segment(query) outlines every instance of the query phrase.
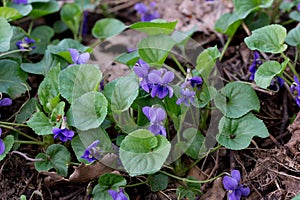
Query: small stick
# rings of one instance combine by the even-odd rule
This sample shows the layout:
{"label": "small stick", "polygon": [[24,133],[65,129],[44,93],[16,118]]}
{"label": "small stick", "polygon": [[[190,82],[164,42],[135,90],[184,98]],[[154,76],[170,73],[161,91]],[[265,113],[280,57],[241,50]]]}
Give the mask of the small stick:
{"label": "small stick", "polygon": [[40,158],[36,159],[28,157],[27,155],[21,152],[17,151],[13,151],[10,153],[15,154],[13,153],[21,155],[23,157],[27,160],[29,161],[36,162],[44,161],[44,159]]}

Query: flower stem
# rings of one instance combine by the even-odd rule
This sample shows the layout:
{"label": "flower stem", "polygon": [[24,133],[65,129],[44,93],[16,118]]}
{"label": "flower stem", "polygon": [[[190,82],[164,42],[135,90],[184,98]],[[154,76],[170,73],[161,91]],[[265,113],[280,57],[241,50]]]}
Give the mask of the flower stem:
{"label": "flower stem", "polygon": [[[299,79],[299,77],[294,65],[291,63],[290,64],[290,60],[288,63],[288,64],[290,68],[294,75],[296,75]],[[281,55],[285,60],[289,60],[290,59],[283,53],[281,53]]]}
{"label": "flower stem", "polygon": [[233,37],[232,35],[231,37],[229,37],[226,43],[223,48],[223,49],[219,58],[220,63],[222,59],[231,41]]}
{"label": "flower stem", "polygon": [[44,145],[45,143],[44,142],[36,141],[32,141],[18,140],[13,141],[16,143],[23,144],[29,144],[40,145]]}
{"label": "flower stem", "polygon": [[0,128],[1,127],[8,129],[9,129],[18,133],[24,136],[24,137],[28,137],[27,138],[37,142],[41,142],[36,139],[28,135],[27,134],[20,131],[10,126],[8,126],[0,124]]}
{"label": "flower stem", "polygon": [[173,60],[176,64],[180,70],[184,75],[185,77],[187,74],[183,67],[176,57],[175,56],[174,54],[171,54]]}
{"label": "flower stem", "polygon": [[19,52],[31,51],[28,49],[21,49],[23,50],[19,49],[14,50],[10,51],[0,54],[0,58],[1,57],[11,54]]}
{"label": "flower stem", "polygon": [[15,126],[28,127],[28,125],[24,124],[13,123],[9,122],[4,122],[0,121],[0,124],[8,125]]}
{"label": "flower stem", "polygon": [[184,182],[195,183],[201,183],[199,184],[207,183],[213,181],[218,178],[228,173],[225,172],[222,172],[222,173],[210,179],[205,180],[201,181],[195,180],[191,180],[186,178],[182,178],[169,173],[161,170],[160,173],[164,174],[168,176]]}
{"label": "flower stem", "polygon": [[133,187],[145,184],[148,182],[146,181],[142,182],[129,185],[125,185],[124,187]]}

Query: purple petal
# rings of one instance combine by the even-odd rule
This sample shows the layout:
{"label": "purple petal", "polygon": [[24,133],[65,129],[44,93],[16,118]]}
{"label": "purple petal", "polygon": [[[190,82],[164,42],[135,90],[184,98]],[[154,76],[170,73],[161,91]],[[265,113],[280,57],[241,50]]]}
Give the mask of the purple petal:
{"label": "purple petal", "polygon": [[223,185],[226,190],[234,190],[235,188],[236,186],[237,188],[238,184],[237,180],[229,176],[225,176],[223,179]]}
{"label": "purple petal", "polygon": [[150,91],[149,85],[146,80],[147,79],[143,79],[140,83],[140,85],[144,91],[146,91],[148,94]]}
{"label": "purple petal", "polygon": [[90,54],[86,52],[87,53],[83,53],[79,55],[77,62],[77,64],[84,64],[88,62],[90,58]]}
{"label": "purple petal", "polygon": [[156,95],[159,88],[159,86],[153,86],[153,87],[151,91],[151,96],[153,99]]}
{"label": "purple petal", "polygon": [[137,5],[136,3],[134,7],[136,11],[140,14],[146,13],[148,10],[147,6],[143,3],[137,3]]}
{"label": "purple petal", "polygon": [[12,100],[9,98],[4,98],[0,100],[0,106],[10,106],[12,104]]}
{"label": "purple petal", "polygon": [[0,127],[0,138],[2,134],[2,129]]}
{"label": "purple petal", "polygon": [[161,77],[162,76],[159,76],[155,71],[157,70],[153,70],[153,71],[149,73],[148,78],[150,83],[158,84],[162,84],[164,83]]}
{"label": "purple petal", "polygon": [[247,187],[240,186],[239,189],[241,191],[241,195],[246,197],[247,196],[250,194],[250,189],[251,188]]}
{"label": "purple petal", "polygon": [[241,177],[240,172],[237,170],[232,170],[231,173],[232,178],[234,178],[239,184]]}
{"label": "purple petal", "polygon": [[228,200],[240,200],[241,196],[241,192],[237,190],[238,191],[232,190],[234,191],[229,191],[228,194]]}
{"label": "purple petal", "polygon": [[113,199],[114,200],[117,198],[118,194],[118,192],[114,190],[108,190],[109,195],[110,194]]}
{"label": "purple petal", "polygon": [[171,82],[174,78],[174,73],[170,71],[167,71],[164,75],[162,79],[163,83],[165,83],[166,84]]}
{"label": "purple petal", "polygon": [[59,128],[53,128],[52,130],[53,134],[57,135],[58,134],[63,130]]}
{"label": "purple petal", "polygon": [[300,11],[300,3],[298,3],[297,8],[298,11]]}
{"label": "purple petal", "polygon": [[64,129],[62,132],[63,135],[67,137],[73,137],[74,136],[74,132],[72,130]]}
{"label": "purple petal", "polygon": [[152,107],[146,106],[142,108],[143,113],[144,113],[149,120],[151,120],[149,113],[151,108]]}
{"label": "purple petal", "polygon": [[159,86],[157,89],[156,94],[159,99],[162,99],[167,96],[168,92],[168,88],[163,86]]}
{"label": "purple petal", "polygon": [[2,155],[4,153],[5,149],[5,145],[3,141],[3,140],[0,139],[0,155]]}
{"label": "purple petal", "polygon": [[157,124],[153,124],[149,126],[149,130],[154,134],[156,135],[160,133],[161,127],[161,125]]}
{"label": "purple petal", "polygon": [[173,88],[171,86],[167,86],[168,91],[169,95],[169,97],[170,99],[173,95]]}
{"label": "purple petal", "polygon": [[73,63],[77,63],[78,57],[79,59],[79,53],[77,49],[69,48],[69,50]]}
{"label": "purple petal", "polygon": [[166,114],[165,110],[161,108],[157,108],[156,111],[156,120],[158,121],[162,121],[166,118]]}

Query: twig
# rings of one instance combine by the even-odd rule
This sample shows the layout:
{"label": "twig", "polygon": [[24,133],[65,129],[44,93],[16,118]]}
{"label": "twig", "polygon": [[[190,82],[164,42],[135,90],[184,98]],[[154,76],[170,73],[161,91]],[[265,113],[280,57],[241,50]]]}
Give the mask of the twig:
{"label": "twig", "polygon": [[35,159],[29,157],[25,154],[21,152],[17,151],[13,151],[10,153],[15,154],[13,153],[21,155],[23,157],[27,160],[29,161],[36,162],[44,161],[45,160],[41,158]]}

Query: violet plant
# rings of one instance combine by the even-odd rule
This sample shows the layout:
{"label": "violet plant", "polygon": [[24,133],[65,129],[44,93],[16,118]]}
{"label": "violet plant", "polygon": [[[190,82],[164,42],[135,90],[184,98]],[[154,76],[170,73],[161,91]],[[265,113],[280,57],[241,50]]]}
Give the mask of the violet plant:
{"label": "violet plant", "polygon": [[[90,165],[103,161],[108,156],[116,158],[108,164],[132,177],[145,175],[149,177],[161,174],[159,181],[167,182],[170,177],[182,182],[200,184],[212,181],[225,174],[221,173],[209,180],[197,181],[181,177],[190,169],[180,158],[184,152],[192,161],[191,166],[195,166],[207,152],[214,152],[222,146],[233,151],[247,148],[255,136],[265,138],[269,135],[266,126],[253,112],[259,112],[260,108],[259,100],[255,92],[248,82],[237,81],[216,89],[214,82],[209,81],[217,60],[222,60],[226,47],[221,54],[217,47],[210,47],[199,53],[193,66],[181,66],[174,49],[190,38],[187,33],[179,38],[174,36],[176,23],[159,20],[150,21],[159,17],[159,13],[155,9],[155,3],[151,3],[149,7],[141,3],[134,5],[142,21],[127,25],[117,19],[105,18],[97,21],[92,30],[92,35],[97,41],[87,47],[81,43],[81,33],[84,11],[77,3],[66,3],[61,9],[56,1],[46,1],[50,9],[42,12],[33,6],[29,13],[19,12],[8,17],[0,15],[0,31],[3,36],[0,47],[0,79],[6,81],[0,87],[0,92],[10,97],[13,101],[30,90],[27,79],[31,74],[44,76],[39,88],[31,112],[26,114],[21,110],[18,116],[24,115],[21,123],[0,121],[0,127],[6,130],[15,131],[24,140],[18,140],[10,133],[0,141],[0,161],[4,158],[15,144],[29,144],[42,146],[45,150],[36,156],[35,167],[39,172],[53,170],[60,176],[69,177],[68,168],[80,162]],[[295,36],[300,30],[296,27],[286,35],[286,30],[283,26],[274,24],[253,30],[252,35],[245,39],[246,45],[255,52],[253,63],[250,67],[250,80],[263,89],[268,89],[275,77],[280,77],[291,86],[291,92],[299,106],[299,82],[295,67],[283,53],[287,47],[284,41],[291,46],[299,46]],[[136,50],[117,56],[114,61],[127,65],[130,73],[106,84],[100,92],[98,89],[103,78],[102,72],[96,64],[89,64],[89,59],[94,47],[106,39],[122,33],[126,28],[148,34],[137,45]],[[9,22],[28,16],[34,20],[47,14],[59,12],[61,19],[73,34],[73,38],[66,38],[59,41],[52,41],[54,28],[46,26],[15,32],[16,27]],[[247,2],[235,0],[235,13],[224,15],[216,25],[216,30],[228,35],[228,45],[239,26],[250,12],[270,7],[272,1],[252,5],[243,11]],[[115,174],[106,174],[101,177],[91,193],[94,199],[130,199],[126,193],[126,178]],[[228,199],[236,199],[249,195],[250,190],[239,184],[241,178],[239,171],[233,170],[230,176],[225,176],[223,180],[224,187],[228,192]],[[212,103],[224,116],[219,120],[215,143],[206,147],[204,135],[200,131],[206,130]],[[261,61],[257,52],[280,53],[285,60],[281,63],[274,61]],[[38,63],[28,62],[28,55],[36,53],[43,57]],[[30,135],[19,130],[20,126],[32,129],[35,135]],[[120,140],[107,132],[112,129],[121,134]],[[5,98],[0,101],[0,106],[8,106],[12,102]],[[293,81],[285,70],[288,65],[295,77]],[[16,9],[4,0],[3,9]],[[199,190],[189,193],[192,199],[200,195]],[[156,185],[150,178],[140,184]],[[175,62],[174,66],[168,66],[167,58]],[[38,5],[38,0],[30,3],[26,2],[31,5]],[[14,1],[13,3],[25,4],[26,1]],[[41,32],[49,33],[43,39]],[[163,190],[168,186],[162,185],[158,190]],[[184,192],[178,189],[178,197]],[[70,156],[73,151],[76,156]]]}

